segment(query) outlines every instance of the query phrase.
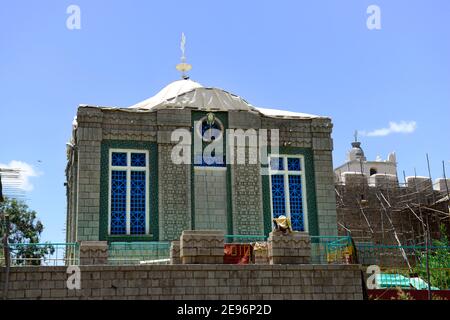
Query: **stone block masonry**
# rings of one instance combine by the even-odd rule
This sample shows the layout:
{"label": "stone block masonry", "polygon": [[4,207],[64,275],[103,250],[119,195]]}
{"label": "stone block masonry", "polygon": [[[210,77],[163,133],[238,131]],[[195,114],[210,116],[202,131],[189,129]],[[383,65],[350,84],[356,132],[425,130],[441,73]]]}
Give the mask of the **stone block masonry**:
{"label": "stone block masonry", "polygon": [[171,242],[170,251],[170,264],[181,264],[180,251],[180,241],[173,241]]}
{"label": "stone block masonry", "polygon": [[182,264],[223,264],[224,248],[224,232],[219,230],[186,230],[182,232],[180,240],[180,256]]}
{"label": "stone block masonry", "polygon": [[158,148],[159,175],[159,184],[158,188],[159,194],[159,228],[160,240],[167,241],[178,240],[183,230],[191,229],[191,199],[190,195],[191,191],[191,167],[188,165],[177,165],[172,162],[171,155],[173,145],[169,144],[160,144]]}
{"label": "stone block masonry", "polygon": [[[232,300],[276,300],[299,299],[330,300],[363,300],[361,277],[361,272],[358,265],[144,265],[140,266],[80,266],[81,276],[81,290],[68,290],[66,284],[69,275],[66,267],[11,267],[8,299],[120,299],[179,300],[183,299],[202,300],[211,299]],[[0,269],[0,298],[3,294],[5,267]]]}
{"label": "stone block masonry", "polygon": [[104,265],[108,264],[108,245],[106,241],[81,241],[80,246],[80,265]]}
{"label": "stone block masonry", "polygon": [[[67,242],[107,240],[108,236],[109,194],[110,184],[107,151],[115,145],[128,149],[152,149],[149,166],[150,184],[149,233],[144,240],[161,241],[178,240],[183,230],[192,229],[213,229],[226,230],[226,234],[245,235],[259,235],[269,233],[271,224],[270,188],[265,176],[261,174],[264,164],[246,151],[246,164],[237,164],[235,160],[225,168],[212,172],[203,168],[202,172],[190,164],[174,164],[171,158],[173,147],[178,143],[171,139],[174,130],[181,129],[193,133],[193,121],[198,108],[144,110],[79,106],[77,114],[77,124],[73,128],[72,137],[75,147],[70,149],[66,172],[68,195]],[[308,223],[308,231],[313,235],[337,235],[336,202],[334,191],[334,175],[332,161],[333,142],[331,135],[333,125],[329,118],[300,118],[292,119],[271,117],[254,111],[230,110],[216,113],[224,123],[224,129],[243,129],[268,130],[267,143],[279,143],[280,151],[268,151],[305,156],[306,194],[305,219]],[[234,144],[236,153],[241,148]],[[272,134],[272,130],[278,130],[279,134]],[[279,139],[271,141],[276,135]]]}
{"label": "stone block masonry", "polygon": [[214,169],[206,168],[197,168],[194,170],[195,214],[195,228],[198,229],[222,230],[227,231],[227,171],[215,168]]}
{"label": "stone block masonry", "polygon": [[274,231],[269,234],[268,243],[268,256],[270,264],[309,264],[311,257],[311,246],[309,234],[305,232],[294,232],[285,234],[280,231]]}

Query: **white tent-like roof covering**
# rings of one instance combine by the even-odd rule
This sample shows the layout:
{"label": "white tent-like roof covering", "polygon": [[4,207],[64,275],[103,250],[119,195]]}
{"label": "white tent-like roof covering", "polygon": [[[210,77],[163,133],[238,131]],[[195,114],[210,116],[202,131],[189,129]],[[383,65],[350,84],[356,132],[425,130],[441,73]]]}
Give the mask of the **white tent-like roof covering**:
{"label": "white tent-like roof covering", "polygon": [[175,109],[190,108],[201,110],[216,111],[231,111],[229,110],[257,112],[269,117],[288,118],[322,118],[315,115],[272,109],[259,108],[252,105],[242,98],[238,96],[221,89],[208,87],[204,87],[200,84],[189,79],[184,79],[170,83],[154,96],[130,107],[130,109],[145,110]]}

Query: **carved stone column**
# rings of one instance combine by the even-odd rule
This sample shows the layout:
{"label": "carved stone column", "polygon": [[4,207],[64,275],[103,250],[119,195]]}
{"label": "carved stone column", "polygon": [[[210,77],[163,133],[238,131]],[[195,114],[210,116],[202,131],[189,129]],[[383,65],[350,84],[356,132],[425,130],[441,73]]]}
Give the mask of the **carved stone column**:
{"label": "carved stone column", "polygon": [[309,234],[306,232],[300,232],[284,233],[280,231],[274,231],[269,234],[268,243],[268,255],[270,264],[309,264],[311,257],[311,246]]}
{"label": "carved stone column", "polygon": [[80,241],[80,265],[104,265],[108,264],[108,245],[106,241]]}

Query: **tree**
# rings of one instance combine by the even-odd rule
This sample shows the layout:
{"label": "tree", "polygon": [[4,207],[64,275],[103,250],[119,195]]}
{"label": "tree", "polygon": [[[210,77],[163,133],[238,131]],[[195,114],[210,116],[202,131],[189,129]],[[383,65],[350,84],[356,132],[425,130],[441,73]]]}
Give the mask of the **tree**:
{"label": "tree", "polygon": [[8,227],[9,231],[8,241],[10,245],[11,253],[15,264],[28,265],[40,265],[42,257],[47,254],[54,254],[54,249],[50,244],[38,245],[44,227],[41,221],[37,219],[37,213],[31,209],[22,201],[5,197],[4,202],[0,204],[0,215],[1,219],[0,238],[3,238]]}
{"label": "tree", "polygon": [[[429,256],[430,280],[430,284],[441,289],[446,290],[450,288],[450,245],[445,225],[441,223],[440,228],[441,237],[439,240],[435,239],[432,243],[432,251]],[[426,279],[427,275],[426,268],[426,252],[418,252],[419,262],[416,268],[417,273],[423,278]]]}

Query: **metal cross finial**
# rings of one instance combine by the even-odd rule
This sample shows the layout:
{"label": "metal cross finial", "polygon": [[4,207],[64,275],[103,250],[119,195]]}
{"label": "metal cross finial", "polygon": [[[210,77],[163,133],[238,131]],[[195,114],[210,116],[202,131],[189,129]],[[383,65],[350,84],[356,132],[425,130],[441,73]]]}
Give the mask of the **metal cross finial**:
{"label": "metal cross finial", "polygon": [[358,142],[358,132],[356,129],[354,134],[355,142]]}
{"label": "metal cross finial", "polygon": [[182,53],[181,60],[184,62],[186,60],[185,53],[185,48],[186,38],[184,32],[182,32],[181,39],[180,50],[181,48]]}
{"label": "metal cross finial", "polygon": [[184,32],[182,32],[181,39],[180,48],[182,52],[181,61],[181,63],[177,64],[176,69],[182,73],[182,77],[183,79],[187,79],[189,78],[186,74],[186,72],[192,69],[192,67],[190,64],[186,63],[185,50],[186,38],[184,34]]}

